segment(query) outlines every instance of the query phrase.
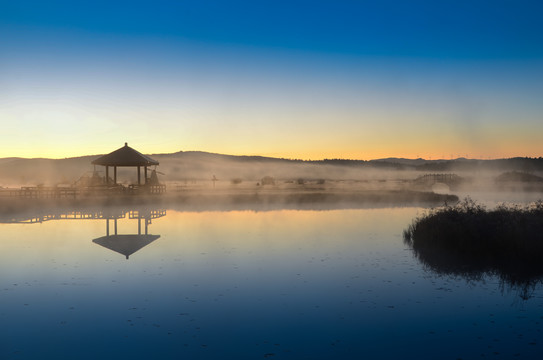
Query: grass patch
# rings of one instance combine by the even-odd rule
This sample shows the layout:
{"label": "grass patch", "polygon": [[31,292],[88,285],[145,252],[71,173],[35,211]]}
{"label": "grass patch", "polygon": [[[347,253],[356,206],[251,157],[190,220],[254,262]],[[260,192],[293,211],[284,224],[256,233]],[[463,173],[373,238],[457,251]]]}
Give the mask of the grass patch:
{"label": "grass patch", "polygon": [[527,298],[536,285],[543,281],[543,204],[541,200],[528,206],[510,205],[501,205],[490,211],[468,197],[456,205],[433,209],[413,221],[403,233],[404,242],[412,248],[417,259],[429,269],[439,274],[459,276],[468,280],[480,280],[489,275],[499,277],[502,286],[519,289],[521,297]]}

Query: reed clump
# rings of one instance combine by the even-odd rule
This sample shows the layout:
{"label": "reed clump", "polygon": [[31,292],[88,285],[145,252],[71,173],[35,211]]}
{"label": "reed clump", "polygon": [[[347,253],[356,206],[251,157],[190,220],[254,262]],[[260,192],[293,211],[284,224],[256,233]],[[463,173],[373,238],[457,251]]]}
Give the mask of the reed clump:
{"label": "reed clump", "polygon": [[486,275],[497,275],[504,285],[523,288],[527,292],[529,287],[543,280],[543,204],[541,200],[526,206],[503,204],[490,211],[468,197],[454,206],[446,206],[431,210],[413,221],[404,232],[404,242],[412,248],[417,259],[430,269],[441,274],[457,275],[472,280],[482,279]]}

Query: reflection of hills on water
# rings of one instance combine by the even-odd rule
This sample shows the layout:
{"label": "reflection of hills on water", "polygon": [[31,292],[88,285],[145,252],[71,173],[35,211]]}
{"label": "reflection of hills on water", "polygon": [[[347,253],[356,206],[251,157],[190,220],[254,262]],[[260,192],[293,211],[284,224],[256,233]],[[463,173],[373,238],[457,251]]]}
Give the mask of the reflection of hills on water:
{"label": "reflection of hills on water", "polygon": [[[41,223],[54,220],[105,220],[106,224],[106,235],[92,240],[95,243],[123,255],[127,258],[131,255],[159,238],[161,235],[153,235],[148,233],[148,228],[151,224],[153,219],[164,217],[167,211],[163,209],[151,209],[144,207],[135,209],[133,208],[128,209],[124,208],[93,208],[74,210],[45,210],[9,215],[0,219],[0,223],[30,224]],[[118,219],[137,220],[137,234],[118,234]]]}

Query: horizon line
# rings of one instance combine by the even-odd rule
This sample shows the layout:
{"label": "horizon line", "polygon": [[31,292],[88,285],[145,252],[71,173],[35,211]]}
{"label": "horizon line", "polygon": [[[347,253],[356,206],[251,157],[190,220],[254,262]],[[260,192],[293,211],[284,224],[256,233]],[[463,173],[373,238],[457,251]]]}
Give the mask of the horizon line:
{"label": "horizon line", "polygon": [[[238,155],[221,153],[198,150],[178,150],[180,151],[157,153],[151,153],[145,154],[151,156],[158,156],[171,155],[179,153],[203,153],[215,155],[238,157],[258,157],[272,159],[292,161],[314,162],[327,161],[363,161],[367,162],[374,161],[393,160],[391,159],[414,161],[420,160],[425,161],[445,161],[468,160],[485,161],[500,160],[524,158],[527,159],[540,159],[542,156],[517,156],[489,158],[476,158],[460,157],[445,159],[447,158],[438,158],[436,159],[419,157],[417,158],[413,158],[397,156],[391,156],[380,158],[367,159],[345,158],[340,158],[336,157],[332,158],[312,159],[278,157],[254,154],[250,155]],[[0,157],[0,159],[13,159],[36,160],[59,160],[74,159],[86,157],[101,156],[106,154],[88,154],[76,156],[62,157],[35,157],[13,156]]]}

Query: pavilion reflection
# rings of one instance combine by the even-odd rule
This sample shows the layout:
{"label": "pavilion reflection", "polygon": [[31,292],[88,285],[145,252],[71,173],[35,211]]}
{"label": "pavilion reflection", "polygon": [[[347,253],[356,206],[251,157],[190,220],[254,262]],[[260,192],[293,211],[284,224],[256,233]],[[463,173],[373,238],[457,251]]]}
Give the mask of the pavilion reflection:
{"label": "pavilion reflection", "polygon": [[[123,255],[128,259],[128,257],[158,239],[160,235],[149,234],[149,225],[151,225],[153,220],[166,216],[166,210],[146,207],[128,208],[118,207],[106,208],[91,208],[72,210],[63,209],[51,210],[37,210],[22,214],[11,214],[0,217],[0,223],[23,224],[33,224],[47,222],[57,220],[65,221],[72,220],[105,220],[105,235],[91,241],[95,243]],[[137,233],[125,234],[119,234],[118,229],[118,221],[127,219],[129,221],[133,220],[137,222]]]}
{"label": "pavilion reflection", "polygon": [[[105,218],[106,222],[106,235],[92,240],[95,243],[123,255],[128,259],[131,255],[159,238],[160,235],[148,234],[148,227],[152,222],[152,220],[165,216],[166,210],[132,210],[127,212],[123,212],[119,214],[112,214],[112,216]],[[118,234],[118,220],[121,218],[126,218],[127,215],[129,219],[137,219],[138,228],[137,234]],[[113,223],[113,229],[110,226],[110,219]],[[143,234],[142,231],[142,220],[144,224]],[[114,233],[111,234],[111,229]]]}

